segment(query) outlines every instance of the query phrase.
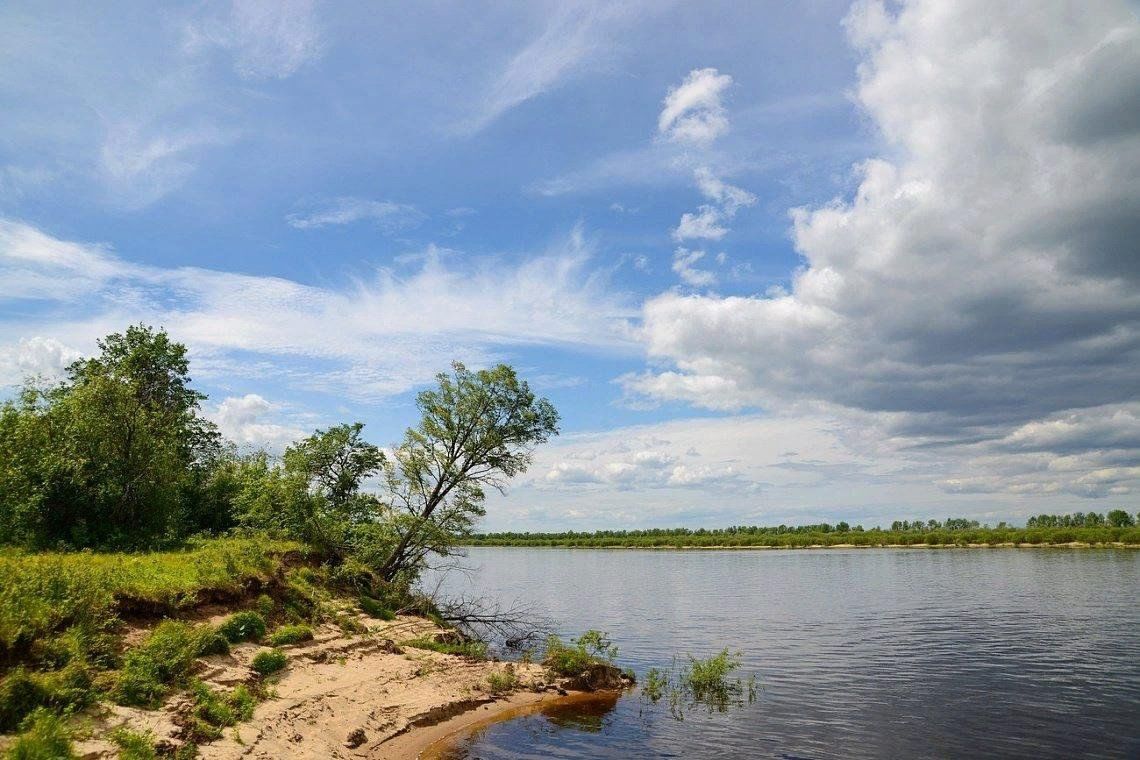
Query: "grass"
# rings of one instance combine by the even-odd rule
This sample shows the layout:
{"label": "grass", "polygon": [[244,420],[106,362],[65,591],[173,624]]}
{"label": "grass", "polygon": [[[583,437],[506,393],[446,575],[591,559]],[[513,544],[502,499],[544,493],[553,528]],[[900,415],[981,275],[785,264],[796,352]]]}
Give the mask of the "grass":
{"label": "grass", "polygon": [[251,611],[242,611],[232,615],[220,625],[217,630],[229,643],[238,643],[244,641],[258,641],[266,635],[267,625],[265,619],[259,612]]}
{"label": "grass", "polygon": [[747,682],[731,677],[741,666],[741,656],[724,649],[717,654],[705,659],[694,658],[690,655],[686,664],[680,671],[676,673],[676,662],[669,672],[651,668],[647,673],[642,688],[642,698],[653,704],[667,698],[672,716],[681,721],[687,708],[699,705],[706,706],[710,712],[726,712],[730,706],[753,702],[756,697],[755,677],[751,676]]}
{"label": "grass", "polygon": [[294,644],[312,640],[314,636],[312,628],[308,625],[298,624],[281,626],[268,637],[268,643],[275,647]]}
{"label": "grass", "polygon": [[191,692],[194,697],[194,705],[191,711],[189,729],[191,738],[197,742],[214,740],[220,738],[225,728],[250,719],[258,700],[246,686],[240,685],[226,695],[211,688],[199,681],[193,681],[191,685]]}
{"label": "grass", "polygon": [[585,674],[590,668],[599,665],[612,665],[618,651],[606,634],[595,630],[591,630],[566,644],[557,636],[552,635],[547,639],[546,652],[543,664],[560,676],[575,677]]}
{"label": "grass", "polygon": [[287,555],[302,550],[300,543],[254,539],[217,539],[190,543],[186,550],[143,554],[76,552],[29,553],[17,550],[0,550],[0,656],[9,658],[27,651],[33,643],[76,623],[97,627],[124,611],[158,613],[175,611],[198,603],[205,594],[242,594],[251,582],[265,582],[282,570]]}
{"label": "grass", "polygon": [[71,745],[70,735],[63,718],[46,709],[42,708],[30,715],[23,725],[23,731],[5,755],[5,760],[70,760],[75,757]]}
{"label": "grass", "polygon": [[362,594],[359,598],[359,605],[362,611],[372,617],[387,621],[395,620],[396,614],[382,602]]}
{"label": "grass", "polygon": [[119,727],[110,733],[109,737],[119,748],[119,760],[158,760],[159,757],[155,749],[155,737],[151,732],[143,733],[131,731],[123,727]]}
{"label": "grass", "polygon": [[251,665],[252,669],[262,676],[266,676],[279,671],[285,668],[288,662],[288,658],[283,652],[278,649],[269,649],[258,652],[253,659]]}
{"label": "grass", "polygon": [[401,642],[401,646],[410,647],[433,651],[445,654],[459,656],[474,660],[481,661],[487,659],[487,644],[479,641],[467,641],[460,643],[442,642],[426,637],[415,638]]}
{"label": "grass", "polygon": [[156,706],[168,692],[171,686],[184,683],[190,673],[196,658],[204,655],[228,651],[228,641],[209,625],[194,626],[176,621],[165,621],[152,630],[143,643],[127,652],[112,695],[119,704],[138,706]]}
{"label": "grass", "polygon": [[488,688],[492,694],[504,694],[512,691],[520,684],[515,670],[509,665],[501,671],[492,672],[487,678]]}

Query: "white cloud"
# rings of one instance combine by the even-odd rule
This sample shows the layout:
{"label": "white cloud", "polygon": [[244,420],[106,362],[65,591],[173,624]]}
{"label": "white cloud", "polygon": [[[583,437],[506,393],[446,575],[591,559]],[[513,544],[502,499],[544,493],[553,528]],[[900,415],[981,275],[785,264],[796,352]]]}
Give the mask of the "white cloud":
{"label": "white cloud", "polygon": [[728,121],[721,99],[722,92],[732,84],[732,76],[721,74],[715,68],[693,69],[680,85],[670,90],[664,101],[664,107],[658,119],[658,133],[671,141],[702,145],[709,143],[728,130]]}
{"label": "white cloud", "polygon": [[134,123],[120,122],[109,129],[101,146],[99,164],[100,173],[115,203],[129,209],[138,209],[155,202],[181,186],[196,169],[196,159],[203,149],[229,143],[235,138],[235,134],[207,126],[194,129],[181,129],[174,131],[159,129],[144,129]]}
{"label": "white cloud", "polygon": [[370,220],[387,233],[391,233],[415,227],[421,224],[428,217],[413,206],[404,204],[350,197],[344,197],[335,199],[319,208],[303,214],[290,214],[286,219],[289,225],[298,229],[311,229],[334,225],[342,225],[364,220]]}
{"label": "white cloud", "polygon": [[59,378],[67,366],[81,357],[79,352],[55,339],[34,336],[26,339],[20,339],[16,345],[0,349],[0,387],[17,385],[30,377],[51,380]]}
{"label": "white cloud", "polygon": [[307,435],[311,432],[297,426],[270,421],[267,417],[282,410],[259,395],[250,393],[243,396],[232,396],[224,398],[208,415],[217,425],[226,438],[240,445],[261,447],[274,451],[280,451],[293,442]]}
{"label": "white cloud", "polygon": [[214,46],[232,52],[234,68],[241,77],[249,79],[287,78],[321,55],[323,46],[313,0],[233,0],[227,13],[211,13],[186,26],[185,48],[191,53]]}
{"label": "white cloud", "polygon": [[417,268],[404,274],[385,269],[340,288],[312,286],[281,278],[253,276],[187,267],[173,269],[127,264],[102,247],[58,240],[26,225],[0,221],[0,303],[32,298],[42,301],[36,313],[0,318],[0,346],[10,348],[34,334],[90,351],[96,338],[138,321],[165,326],[193,350],[198,374],[217,372],[231,377],[275,371],[293,388],[313,388],[373,401],[426,383],[455,357],[476,364],[490,362],[513,348],[526,345],[585,346],[604,351],[633,351],[628,321],[635,311],[622,297],[611,294],[604,275],[589,269],[592,249],[580,231],[518,264],[491,257],[447,266],[442,251],[429,247]]}
{"label": "white cloud", "polygon": [[[651,356],[668,369],[624,378],[627,389],[661,400],[679,400],[713,408],[821,403],[865,415],[864,424],[883,439],[939,447],[941,455],[967,469],[969,456],[983,456],[993,480],[1028,493],[1035,488],[1096,495],[1132,488],[1125,482],[1103,483],[1132,476],[1128,465],[1107,467],[1090,462],[1082,475],[1055,479],[1035,454],[1016,455],[969,449],[971,440],[1042,441],[1086,408],[1111,407],[1134,399],[1140,354],[1140,264],[1135,241],[1140,238],[1140,92],[1131,76],[1105,76],[1106,71],[1131,72],[1140,46],[1140,27],[1124,3],[1092,3],[1074,17],[1064,2],[1040,3],[1029,16],[1007,5],[980,2],[944,3],[910,2],[892,13],[876,2],[858,3],[846,23],[861,56],[857,98],[885,138],[887,158],[870,159],[858,167],[860,183],[854,197],[794,212],[794,240],[805,261],[788,291],[767,297],[657,296],[644,305],[644,334]],[[943,480],[962,491],[986,485],[950,471]],[[1064,443],[1056,436],[1040,456],[1056,458]],[[1140,448],[1132,448],[1131,465],[1140,460]]]}
{"label": "white cloud", "polygon": [[716,282],[716,275],[710,271],[697,268],[696,264],[707,255],[704,251],[679,248],[674,253],[672,268],[685,284],[695,287],[702,287],[711,285]]}

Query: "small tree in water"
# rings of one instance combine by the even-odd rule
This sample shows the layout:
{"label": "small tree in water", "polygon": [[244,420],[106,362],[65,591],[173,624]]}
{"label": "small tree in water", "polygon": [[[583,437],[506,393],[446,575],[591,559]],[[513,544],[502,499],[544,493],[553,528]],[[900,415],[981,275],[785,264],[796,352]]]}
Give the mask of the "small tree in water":
{"label": "small tree in water", "polygon": [[525,381],[520,381],[511,367],[501,364],[493,368],[472,372],[456,361],[451,372],[437,375],[438,388],[419,393],[416,404],[422,416],[419,426],[407,429],[403,442],[384,463],[385,477],[393,511],[396,540],[387,558],[378,569],[387,581],[419,571],[429,553],[447,556],[470,533],[475,521],[486,513],[483,506],[487,487],[502,491],[508,479],[528,469],[534,448],[558,433],[558,413],[546,398],[537,398]]}

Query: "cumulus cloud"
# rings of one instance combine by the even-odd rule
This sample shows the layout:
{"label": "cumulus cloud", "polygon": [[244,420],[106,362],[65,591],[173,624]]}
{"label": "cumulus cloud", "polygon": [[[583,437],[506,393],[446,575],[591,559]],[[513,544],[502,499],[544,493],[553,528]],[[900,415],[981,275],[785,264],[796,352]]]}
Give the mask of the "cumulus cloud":
{"label": "cumulus cloud", "polygon": [[712,203],[701,205],[696,213],[684,213],[678,225],[672,232],[673,240],[680,241],[696,239],[721,240],[729,231],[725,224],[734,217],[740,208],[753,205],[756,201],[756,196],[743,189],[729,184],[714,176],[708,168],[703,167],[696,170],[695,177],[702,193]]}
{"label": "cumulus cloud", "polygon": [[423,384],[455,357],[477,364],[491,361],[510,348],[527,345],[588,346],[620,351],[634,348],[628,324],[635,311],[622,297],[611,294],[603,275],[590,269],[592,249],[580,231],[516,265],[492,257],[448,266],[443,251],[429,247],[413,269],[398,272],[387,268],[339,288],[312,286],[286,279],[187,267],[170,269],[130,264],[103,247],[59,240],[24,223],[0,222],[0,304],[38,301],[37,310],[0,319],[0,347],[17,346],[21,338],[40,336],[90,350],[96,338],[136,321],[166,326],[193,349],[198,374],[263,376],[271,370],[295,388],[313,388],[364,399],[379,399]]}
{"label": "cumulus cloud", "polygon": [[658,133],[665,138],[672,141],[702,145],[710,142],[728,130],[728,121],[721,99],[722,94],[732,83],[732,76],[721,74],[714,68],[693,69],[680,85],[670,90],[665,99],[658,121]]}
{"label": "cumulus cloud", "polygon": [[282,424],[268,419],[272,414],[282,410],[259,395],[250,393],[243,396],[232,396],[224,398],[208,415],[217,425],[226,438],[238,444],[280,451],[289,444],[307,435],[309,431],[294,425]]}
{"label": "cumulus cloud", "polygon": [[672,268],[686,285],[697,287],[709,286],[716,282],[716,275],[712,271],[701,269],[696,266],[707,255],[704,251],[679,248],[674,252]]}
{"label": "cumulus cloud", "polygon": [[[852,197],[792,212],[794,241],[805,262],[787,292],[761,297],[659,295],[644,306],[644,335],[650,355],[672,367],[623,379],[630,392],[716,408],[816,403],[863,414],[884,440],[939,447],[941,457],[973,457],[993,471],[992,482],[1065,490],[1095,495],[1129,489],[1130,468],[1085,461],[1083,473],[1051,478],[1033,455],[970,449],[975,441],[1003,441],[1006,448],[1036,440],[1049,457],[1073,447],[1059,436],[1082,411],[1134,401],[1140,361],[1140,267],[1135,245],[1140,236],[1140,90],[1134,64],[1140,44],[1140,26],[1124,2],[1090,2],[1074,17],[1063,2],[1042,2],[1028,15],[1002,3],[918,1],[889,12],[880,2],[859,2],[844,22],[861,59],[855,97],[883,136],[885,155],[858,165],[859,186]],[[988,485],[949,476],[943,480],[965,493]],[[1079,446],[1095,448],[1094,435]]]}
{"label": "cumulus cloud", "polygon": [[40,378],[51,380],[60,377],[66,367],[81,356],[80,352],[55,339],[37,336],[25,339],[20,339],[16,345],[0,349],[0,386],[19,384],[27,378]]}
{"label": "cumulus cloud", "polygon": [[387,233],[391,233],[419,226],[428,217],[411,205],[343,196],[306,213],[291,214],[285,219],[289,225],[298,229],[311,229],[334,225],[343,225],[366,220],[371,221]]}

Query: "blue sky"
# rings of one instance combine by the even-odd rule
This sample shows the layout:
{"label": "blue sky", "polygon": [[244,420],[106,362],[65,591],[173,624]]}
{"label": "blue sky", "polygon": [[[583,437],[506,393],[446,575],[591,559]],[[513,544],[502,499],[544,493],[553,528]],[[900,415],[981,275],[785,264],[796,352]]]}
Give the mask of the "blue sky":
{"label": "blue sky", "polygon": [[531,529],[975,515],[996,521],[1044,511],[1135,506],[1140,479],[1137,250],[1140,85],[1136,10],[1121,2],[1083,4],[1041,3],[1030,16],[984,4],[837,2],[761,3],[427,3],[408,8],[243,0],[236,2],[121,6],[110,16],[83,4],[5,4],[0,21],[0,381],[10,389],[29,373],[48,375],[133,320],[163,325],[191,347],[196,381],[210,396],[206,411],[242,445],[275,447],[317,426],[358,418],[384,444],[415,419],[412,396],[452,360],[512,363],[562,411],[564,434],[504,498],[493,499],[487,527]]}

